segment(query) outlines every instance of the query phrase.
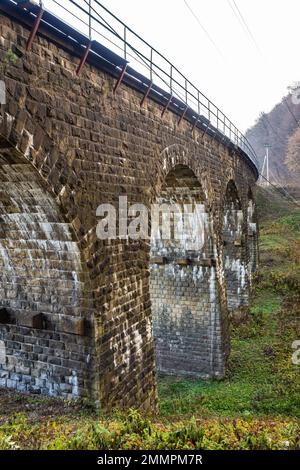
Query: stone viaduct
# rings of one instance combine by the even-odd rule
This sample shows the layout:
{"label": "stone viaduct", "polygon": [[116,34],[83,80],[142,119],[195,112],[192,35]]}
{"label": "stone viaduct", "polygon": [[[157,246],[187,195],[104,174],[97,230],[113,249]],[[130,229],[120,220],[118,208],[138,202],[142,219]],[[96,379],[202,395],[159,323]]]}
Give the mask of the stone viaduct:
{"label": "stone viaduct", "polygon": [[[257,225],[253,193],[258,174],[254,164],[238,146],[193,126],[188,119],[180,120],[172,108],[162,115],[162,106],[149,96],[141,106],[142,93],[124,79],[116,91],[117,76],[89,57],[80,74],[74,73],[80,61],[71,40],[41,24],[30,50],[26,50],[33,21],[25,10],[6,0],[0,3],[0,78],[6,85],[6,104],[1,104],[0,125],[0,387],[64,397],[88,397],[98,401],[102,408],[138,406],[148,409],[156,407],[156,372],[207,378],[223,378],[230,349],[229,326],[231,312],[248,302],[252,275],[257,263]],[[101,240],[97,238],[97,207],[104,202],[116,205],[121,195],[128,197],[128,204],[143,203],[148,207],[158,201],[195,198],[202,207],[204,225],[201,250],[190,249],[183,241],[176,244],[136,239]]]}

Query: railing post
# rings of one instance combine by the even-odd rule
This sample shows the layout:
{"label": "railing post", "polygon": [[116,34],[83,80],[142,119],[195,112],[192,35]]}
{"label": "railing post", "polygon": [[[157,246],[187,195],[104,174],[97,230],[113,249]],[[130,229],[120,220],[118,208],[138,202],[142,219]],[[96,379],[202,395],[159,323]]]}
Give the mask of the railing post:
{"label": "railing post", "polygon": [[153,79],[153,49],[151,46],[150,53],[150,80],[152,83]]}
{"label": "railing post", "polygon": [[[188,111],[188,119],[194,119],[193,129],[196,127],[198,122],[201,121],[200,114],[202,110],[204,118],[208,117],[208,124],[206,127],[205,133],[215,125],[215,116],[217,129],[221,131],[223,126],[224,135],[237,145],[241,145],[245,151],[250,154],[254,161],[256,162],[255,152],[245,137],[222,112],[183,75],[161,54],[122,22],[98,1],[93,3],[93,0],[83,0],[87,7],[84,9],[79,5],[71,0],[84,14],[88,14],[88,23],[84,19],[85,26],[88,30],[89,42],[85,45],[81,45],[84,53],[76,70],[77,75],[79,75],[87,59],[93,44],[92,38],[94,29],[93,24],[99,24],[122,41],[122,29],[123,27],[124,56],[126,63],[121,69],[121,73],[114,88],[115,94],[126,73],[128,51],[131,51],[146,63],[149,59],[141,52],[138,51],[130,42],[133,38],[137,38],[150,49],[150,82],[147,86],[146,92],[141,102],[142,106],[149,93],[155,89],[153,83],[153,76],[156,75],[164,82],[164,92],[168,85],[167,69],[170,67],[169,83],[170,91],[170,96],[166,96],[167,101],[161,114],[163,116],[173,101],[178,108],[178,101],[175,96],[179,96],[181,104],[185,100],[186,105],[180,118],[180,122]],[[43,0],[38,0],[34,1],[28,0],[13,0],[16,5],[32,14],[31,5],[39,3],[40,9],[35,15],[36,15],[33,27],[26,45],[26,50],[30,49],[38,30],[43,14]],[[105,19],[103,24],[93,13],[97,14],[95,3],[101,7],[111,18],[112,16],[119,26],[118,34]],[[160,66],[153,61],[154,53],[162,59],[164,65]],[[195,98],[194,92],[195,88],[197,91],[197,102],[198,116],[195,116],[194,102]],[[159,74],[159,70],[165,74],[163,80]],[[175,84],[174,97],[173,95],[173,80]],[[184,88],[185,99],[182,96],[182,89]],[[193,109],[188,106],[189,101],[193,105]],[[176,85],[181,89],[177,93]],[[71,15],[76,17],[74,13],[69,12]],[[129,41],[126,40],[129,35]],[[174,71],[176,72],[173,78]]]}
{"label": "railing post", "polygon": [[151,90],[153,83],[153,50],[151,46],[150,49],[150,64],[149,68],[150,72],[150,83],[140,103],[141,108],[144,104]]}
{"label": "railing post", "polygon": [[162,111],[161,116],[162,117],[163,117],[168,108],[171,103],[173,95],[172,92],[172,77],[173,67],[171,63],[170,70],[170,94],[169,98]]}
{"label": "railing post", "polygon": [[42,1],[40,4],[40,9],[35,19],[34,24],[29,36],[26,46],[26,50],[29,51],[31,48],[36,35],[38,30],[44,13]]}
{"label": "railing post", "polygon": [[245,142],[244,137],[242,134],[241,141],[242,148],[245,152]]}
{"label": "railing post", "polygon": [[89,0],[89,23],[88,21],[89,27],[89,39],[91,42],[92,32],[92,17],[91,13],[92,7],[92,0]]}
{"label": "railing post", "polygon": [[185,101],[187,105],[188,102],[188,83],[186,78],[185,80]]}
{"label": "railing post", "polygon": [[127,29],[125,25],[124,27],[124,58],[126,61],[127,57]]}

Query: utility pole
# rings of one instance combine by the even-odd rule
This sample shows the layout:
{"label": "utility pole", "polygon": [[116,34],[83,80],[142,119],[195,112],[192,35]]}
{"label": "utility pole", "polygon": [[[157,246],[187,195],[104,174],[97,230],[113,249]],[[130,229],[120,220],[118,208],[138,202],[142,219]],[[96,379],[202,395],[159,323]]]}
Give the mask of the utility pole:
{"label": "utility pole", "polygon": [[263,177],[265,166],[266,160],[266,156],[265,154],[262,167],[261,172],[261,185],[262,185],[266,184],[264,183],[264,179]]}
{"label": "utility pole", "polygon": [[266,152],[265,156],[266,170],[266,178],[267,180],[266,185],[268,186],[270,185],[269,180],[269,150],[271,147],[272,146],[268,143],[265,143],[264,148],[265,146]]}

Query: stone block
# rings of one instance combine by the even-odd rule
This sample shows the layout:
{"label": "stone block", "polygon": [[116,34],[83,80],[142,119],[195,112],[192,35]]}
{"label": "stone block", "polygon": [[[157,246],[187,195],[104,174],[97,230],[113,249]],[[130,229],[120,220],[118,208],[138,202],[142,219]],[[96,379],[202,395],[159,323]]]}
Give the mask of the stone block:
{"label": "stone block", "polygon": [[58,327],[59,331],[76,335],[83,336],[85,335],[85,322],[84,318],[77,318],[66,316],[64,316],[60,318],[59,325]]}
{"label": "stone block", "polygon": [[160,256],[154,256],[156,257],[151,257],[150,262],[150,264],[155,264],[162,265],[167,263],[168,261],[166,257]]}
{"label": "stone block", "polygon": [[181,266],[187,266],[191,264],[191,259],[187,258],[179,258],[175,259],[174,263]]}
{"label": "stone block", "polygon": [[35,313],[24,311],[19,313],[17,317],[17,323],[18,325],[36,329],[43,329],[44,325],[44,317],[42,313]]}
{"label": "stone block", "polygon": [[6,324],[10,323],[11,317],[9,311],[5,308],[0,308],[0,324]]}

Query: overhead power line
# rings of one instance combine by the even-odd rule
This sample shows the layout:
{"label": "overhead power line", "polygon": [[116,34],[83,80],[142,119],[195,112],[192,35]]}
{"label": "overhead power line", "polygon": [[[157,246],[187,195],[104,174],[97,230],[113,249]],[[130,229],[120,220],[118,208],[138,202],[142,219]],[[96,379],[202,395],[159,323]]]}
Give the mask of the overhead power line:
{"label": "overhead power line", "polygon": [[261,54],[261,51],[255,38],[253,33],[252,32],[245,19],[235,0],[228,0],[228,3],[235,16],[246,33],[252,42],[259,53]]}
{"label": "overhead power line", "polygon": [[[263,124],[268,132],[265,122],[266,121],[268,125],[281,143],[284,149],[286,147],[288,143],[288,137],[286,137],[286,141],[284,141],[272,124],[266,113],[261,113],[262,120]],[[290,107],[288,102],[287,97],[284,97],[283,101],[289,112],[295,121],[298,127],[300,128],[300,124],[294,113]],[[298,186],[299,181],[297,177],[296,177],[291,173],[290,172],[290,176],[297,184]],[[273,179],[274,177],[274,173],[273,175]]]}
{"label": "overhead power line", "polygon": [[[268,133],[268,130],[266,126],[266,124],[268,125],[274,134],[275,135],[276,135],[278,139],[281,143],[284,149],[287,145],[287,141],[284,141],[282,137],[280,136],[278,132],[274,127],[270,121],[266,113],[261,113],[262,121]],[[290,172],[290,176],[297,184],[298,186],[298,179],[291,173]],[[266,122],[265,124],[265,120]],[[273,175],[274,177],[274,174]]]}
{"label": "overhead power line", "polygon": [[274,127],[270,121],[267,115],[267,113],[266,115],[264,112],[263,117],[267,122],[272,131],[278,138],[284,146],[286,146],[286,142],[285,144],[282,138],[279,134],[277,130]]}
{"label": "overhead power line", "polygon": [[[279,185],[279,187],[275,185],[271,182],[264,176],[261,174],[259,175],[271,186],[291,203],[300,208],[300,204],[297,201],[283,186]],[[282,192],[283,190],[283,194]],[[274,175],[273,176],[274,178]]]}
{"label": "overhead power line", "polygon": [[222,53],[213,39],[207,30],[203,25],[200,20],[198,16],[186,0],[184,0],[184,3],[189,11],[192,15],[200,27],[216,50],[221,57],[224,58],[223,54]]}
{"label": "overhead power line", "polygon": [[291,199],[291,201],[299,207],[300,207],[300,205],[297,200],[293,197],[287,189],[281,185],[279,181],[275,176],[273,172],[271,172],[272,177],[274,181],[278,184],[279,188]]}
{"label": "overhead power line", "polygon": [[300,128],[299,122],[295,115],[291,109],[288,103],[287,98],[288,97],[284,97],[284,102],[288,110],[292,116],[296,123],[299,128]]}
{"label": "overhead power line", "polygon": [[[284,147],[286,147],[287,143],[287,141],[285,142],[281,136],[280,136],[278,132],[274,127],[270,121],[266,113],[261,113],[261,116],[264,121],[264,118],[267,122],[272,131],[277,137],[283,146]],[[265,126],[264,122],[263,120],[263,123]],[[287,139],[288,141],[288,138]]]}

